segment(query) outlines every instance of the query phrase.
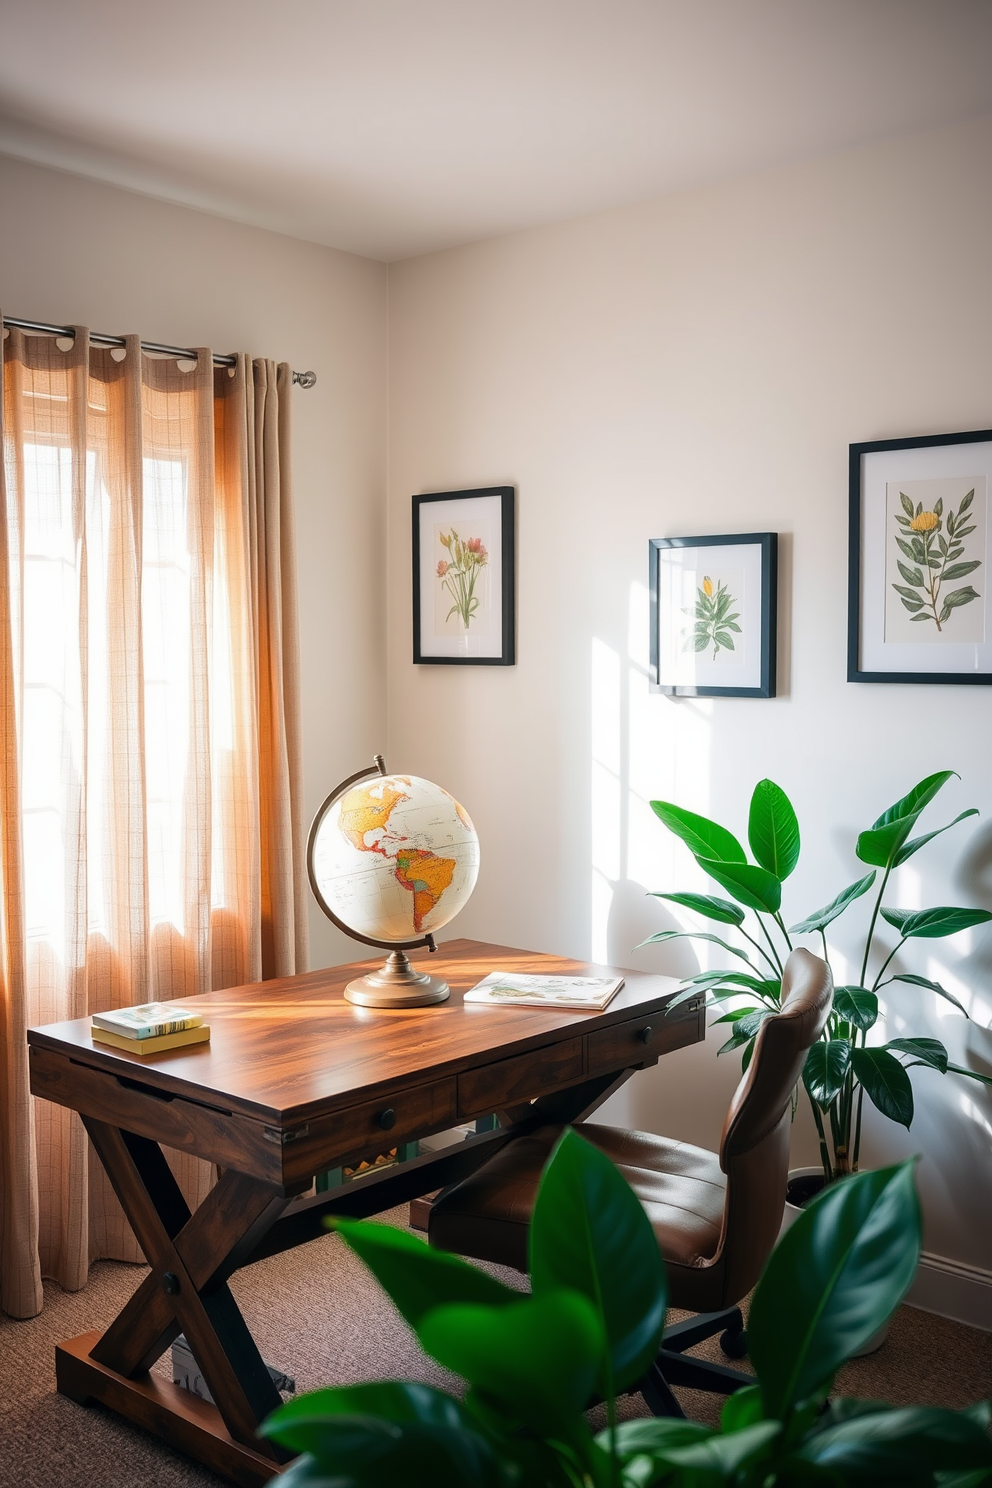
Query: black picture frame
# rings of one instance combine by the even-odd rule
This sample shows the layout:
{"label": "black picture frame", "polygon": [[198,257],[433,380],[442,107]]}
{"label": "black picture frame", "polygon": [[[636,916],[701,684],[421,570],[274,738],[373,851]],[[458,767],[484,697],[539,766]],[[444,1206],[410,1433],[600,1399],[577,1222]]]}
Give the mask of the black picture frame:
{"label": "black picture frame", "polygon": [[[413,663],[419,665],[514,666],[515,659],[515,487],[503,485],[464,490],[418,494],[412,497]],[[470,540],[481,543],[486,562],[480,567],[476,552],[465,581],[463,566],[441,595],[436,585],[446,583],[438,568],[445,563],[451,572],[457,566],[442,554],[455,550],[436,546],[430,533],[441,515],[451,533],[455,520],[473,522],[472,503],[480,503],[475,524],[488,541],[467,530],[458,535],[465,549]],[[441,622],[439,609],[461,596],[467,607],[476,604],[465,625],[465,635],[454,633],[450,622]],[[468,584],[476,583],[484,568],[490,569],[485,594],[469,593]],[[476,618],[486,620],[475,637],[471,633],[471,624]]]}
{"label": "black picture frame", "polygon": [[[904,516],[908,512],[901,495],[911,504],[925,489],[970,485],[972,478],[982,481],[980,525],[963,529],[973,541],[961,556],[973,563],[979,548],[983,549],[974,569],[988,571],[991,565],[989,507],[992,502],[992,429],[852,443],[849,447],[849,529],[847,681],[852,683],[974,685],[992,685],[992,640],[945,645],[946,667],[920,666],[921,652],[929,664],[945,659],[934,654],[929,643],[922,646],[888,635],[888,617],[896,603],[920,614],[911,588],[905,587],[906,567],[899,573],[891,573],[900,558],[894,546],[899,534],[891,522],[895,508],[887,493],[902,485],[916,482],[916,490],[899,494]],[[935,534],[940,542],[948,515],[955,517],[952,502],[941,512]],[[983,589],[981,613],[984,635],[991,629]],[[940,590],[932,604],[935,624],[946,605],[937,610]],[[890,595],[896,577],[904,578],[903,588]],[[903,549],[906,565],[916,572],[917,566]],[[973,630],[976,616],[967,614]],[[902,532],[911,543],[912,532]]]}
{"label": "black picture frame", "polygon": [[[725,697],[770,698],[776,696],[777,638],[778,537],[775,532],[658,538],[649,541],[650,651],[651,691],[674,697]],[[686,632],[685,620],[675,621],[676,614],[685,614],[685,606],[675,606],[666,595],[668,586],[662,580],[662,564],[683,549],[691,559],[706,555],[690,554],[688,549],[755,549],[745,560],[753,573],[757,564],[757,582],[748,586],[754,597],[745,601],[744,635],[756,625],[758,633],[757,650],[747,657],[746,670],[752,681],[747,685],[718,684],[713,678],[714,669],[697,662],[697,668],[710,674],[697,682],[677,679],[671,658],[675,649],[684,654],[686,646],[675,647],[674,635]],[[716,569],[721,556],[718,552],[711,562]]]}

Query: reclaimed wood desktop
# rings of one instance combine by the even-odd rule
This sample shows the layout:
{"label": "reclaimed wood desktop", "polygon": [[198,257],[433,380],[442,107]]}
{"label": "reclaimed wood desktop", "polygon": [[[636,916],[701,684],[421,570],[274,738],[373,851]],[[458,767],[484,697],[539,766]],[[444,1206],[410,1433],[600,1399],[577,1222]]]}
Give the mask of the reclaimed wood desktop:
{"label": "reclaimed wood desktop", "polygon": [[[280,1399],[226,1282],[236,1269],[321,1235],[327,1215],[369,1216],[463,1178],[502,1145],[543,1121],[580,1121],[636,1070],[704,1036],[704,1014],[695,999],[664,1015],[677,984],[672,979],[625,971],[626,985],[602,1013],[463,1005],[463,993],[491,970],[585,975],[588,964],[460,939],[442,946],[429,965],[452,986],[450,1001],[425,1008],[386,1010],[356,1007],[342,999],[345,983],[375,963],[329,969],[189,998],[211,1025],[211,1042],[145,1060],[92,1041],[88,1018],[30,1030],[29,1036],[32,1093],[79,1112],[151,1268],[110,1328],[69,1340],[56,1350],[58,1391],[82,1403],[99,1401],[229,1478],[253,1488],[276,1473],[287,1456],[255,1436],[256,1427]],[[496,1111],[498,1128],[327,1192],[309,1193],[316,1174]],[[206,1200],[191,1214],[166,1162],[161,1146],[188,1152],[216,1164],[222,1173]],[[149,1369],[183,1331],[217,1405],[211,1405]],[[292,1359],[272,1361],[292,1371]]]}

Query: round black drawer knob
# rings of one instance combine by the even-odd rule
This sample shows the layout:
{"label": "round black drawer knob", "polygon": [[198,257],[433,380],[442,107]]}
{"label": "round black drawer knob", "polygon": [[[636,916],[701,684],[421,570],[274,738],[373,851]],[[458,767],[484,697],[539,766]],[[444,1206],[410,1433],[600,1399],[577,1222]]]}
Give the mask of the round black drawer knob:
{"label": "round black drawer knob", "polygon": [[638,1041],[645,1045],[649,1043],[653,1032],[652,1027],[648,1025],[638,1032]]}
{"label": "round black drawer knob", "polygon": [[396,1119],[395,1111],[391,1108],[388,1108],[379,1115],[379,1126],[384,1130],[389,1130],[395,1125]]}
{"label": "round black drawer knob", "polygon": [[180,1285],[178,1277],[170,1271],[166,1271],[163,1275],[161,1279],[163,1290],[169,1295],[177,1295],[180,1290]]}

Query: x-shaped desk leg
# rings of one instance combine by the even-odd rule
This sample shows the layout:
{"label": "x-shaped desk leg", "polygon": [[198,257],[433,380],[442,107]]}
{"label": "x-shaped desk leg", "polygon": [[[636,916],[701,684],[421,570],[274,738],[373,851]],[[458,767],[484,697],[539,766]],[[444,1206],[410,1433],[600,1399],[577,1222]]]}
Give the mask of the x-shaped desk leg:
{"label": "x-shaped desk leg", "polygon": [[147,1370],[182,1331],[185,1335],[231,1437],[278,1461],[285,1459],[279,1451],[255,1436],[258,1424],[281,1400],[226,1281],[287,1205],[280,1191],[228,1169],[192,1215],[158,1144],[85,1116],[83,1121],[152,1270],[94,1348],[90,1357],[128,1378]]}

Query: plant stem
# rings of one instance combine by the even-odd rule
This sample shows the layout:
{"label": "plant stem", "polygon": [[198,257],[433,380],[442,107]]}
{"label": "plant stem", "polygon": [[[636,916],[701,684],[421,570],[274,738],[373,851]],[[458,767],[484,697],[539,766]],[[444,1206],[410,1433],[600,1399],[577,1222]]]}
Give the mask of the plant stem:
{"label": "plant stem", "polygon": [[807,1090],[808,1097],[819,1137],[820,1155],[826,1184],[833,1181],[833,1172],[820,1110],[816,1102]]}
{"label": "plant stem", "polygon": [[783,935],[790,952],[794,949],[790,938],[779,911],[774,917]]}
{"label": "plant stem", "polygon": [[853,1150],[852,1171],[859,1172],[859,1162],[862,1122],[863,1087],[859,1085],[858,1090],[857,1111],[854,1146]]}
{"label": "plant stem", "polygon": [[750,936],[743,926],[737,926],[740,932],[754,947],[764,959],[773,972],[777,971],[781,973],[781,967],[777,967],[759,941]]}
{"label": "plant stem", "polygon": [[874,907],[869,927],[859,981],[859,985],[864,987],[868,963],[876,925],[883,895],[891,872],[892,862],[890,861],[886,867],[882,882]]}
{"label": "plant stem", "polygon": [[872,991],[877,991],[879,984],[884,973],[890,963],[905,942],[907,937],[903,936],[899,941],[882,966],[873,984]]}
{"label": "plant stem", "polygon": [[780,977],[784,975],[784,969],[776,948],[769,931],[764,922],[764,920],[759,912],[755,911],[758,918],[759,924],[770,946],[775,965]]}

